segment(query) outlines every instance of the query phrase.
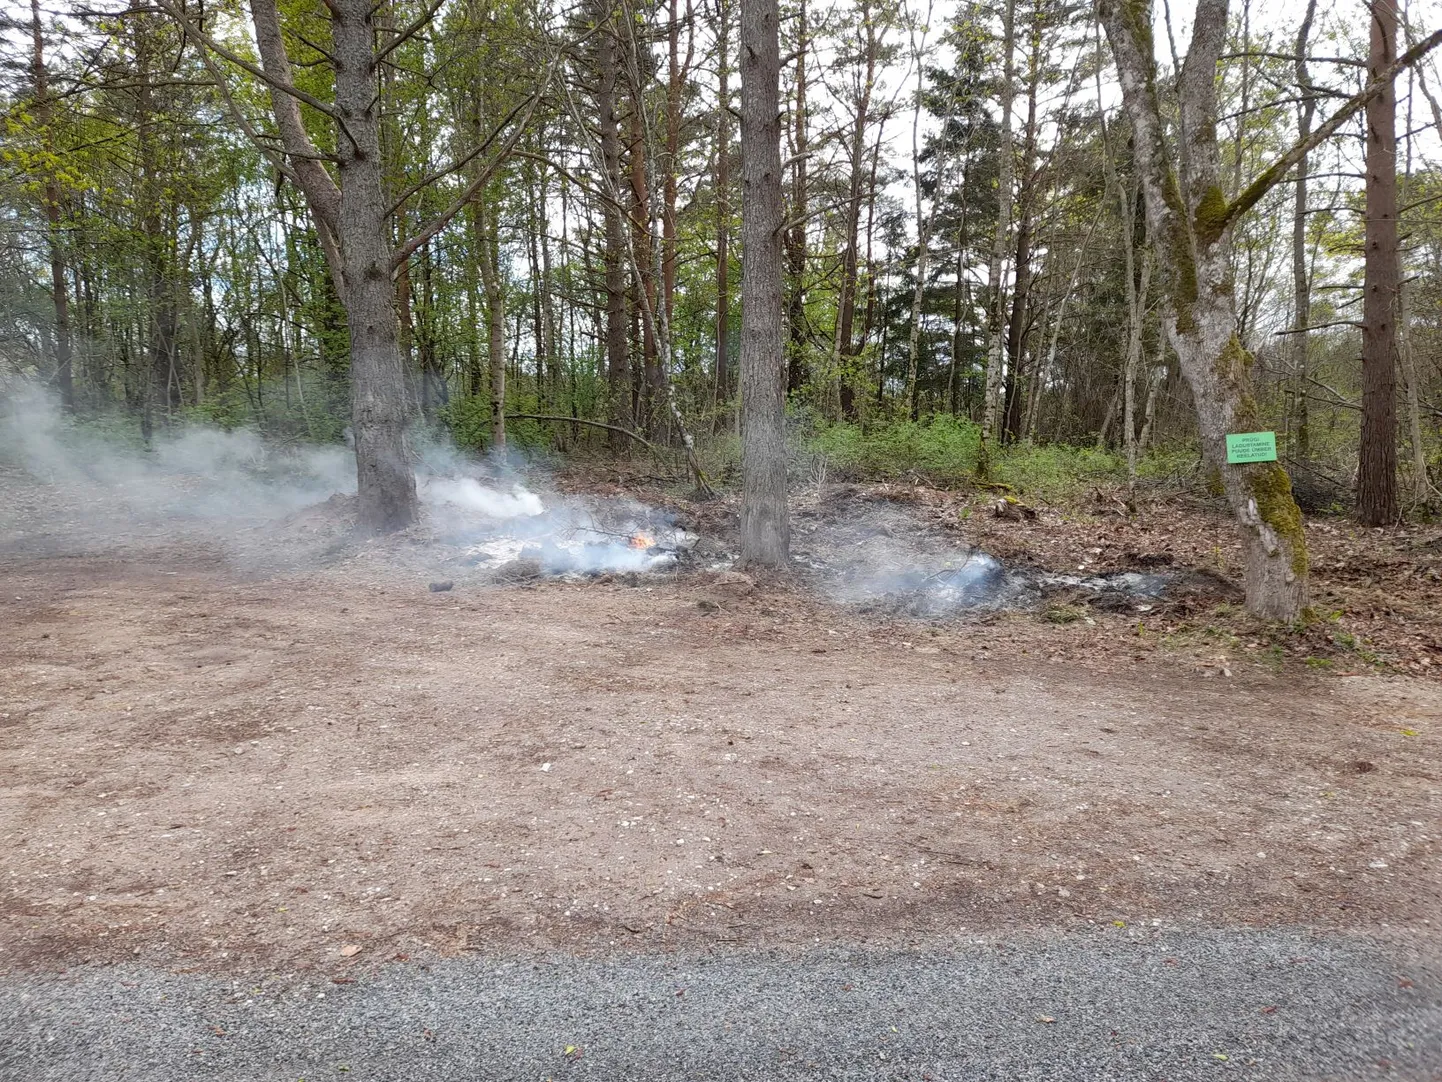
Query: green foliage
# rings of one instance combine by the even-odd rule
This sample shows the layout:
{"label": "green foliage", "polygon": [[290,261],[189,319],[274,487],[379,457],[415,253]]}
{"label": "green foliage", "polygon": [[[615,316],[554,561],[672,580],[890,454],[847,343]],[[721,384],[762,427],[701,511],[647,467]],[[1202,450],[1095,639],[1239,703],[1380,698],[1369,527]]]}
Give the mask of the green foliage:
{"label": "green foliage", "polygon": [[906,421],[864,430],[859,425],[840,423],[822,425],[803,442],[804,449],[811,454],[824,457],[833,469],[860,477],[891,477],[920,472],[939,480],[956,481],[968,476],[974,469],[980,445],[980,428],[970,422],[942,415],[922,423]]}
{"label": "green foliage", "polygon": [[[448,403],[437,410],[437,418],[458,448],[473,452],[483,452],[491,447],[491,420],[489,396],[453,396]],[[506,424],[506,438],[508,447],[529,452],[548,450],[552,444],[551,424],[534,420],[510,418]],[[507,413],[527,413],[540,412],[535,396],[528,395],[511,395],[507,405]]]}
{"label": "green foliage", "polygon": [[1018,492],[1049,503],[1062,503],[1075,499],[1097,484],[1122,484],[1126,478],[1125,460],[1117,454],[1092,448],[1058,444],[1048,445],[1020,444],[1000,449],[992,454],[991,475],[995,480],[1009,485]]}
{"label": "green foliage", "polygon": [[438,409],[437,418],[449,433],[454,443],[461,449],[471,451],[482,451],[490,444],[490,415],[489,400],[481,396],[457,396],[452,397],[448,403]]}
{"label": "green foliage", "polygon": [[[823,460],[831,476],[861,479],[891,479],[919,474],[938,484],[968,485],[973,483],[981,447],[978,427],[968,421],[940,415],[923,423],[903,421],[867,429],[852,424],[822,424],[799,438],[799,452]],[[1120,454],[1088,446],[1023,443],[989,448],[988,482],[1005,485],[1018,494],[1045,503],[1064,504],[1085,496],[1094,487],[1126,484],[1126,461]],[[1158,483],[1190,478],[1197,470],[1197,454],[1192,447],[1169,447],[1152,451],[1138,461],[1138,479]]]}

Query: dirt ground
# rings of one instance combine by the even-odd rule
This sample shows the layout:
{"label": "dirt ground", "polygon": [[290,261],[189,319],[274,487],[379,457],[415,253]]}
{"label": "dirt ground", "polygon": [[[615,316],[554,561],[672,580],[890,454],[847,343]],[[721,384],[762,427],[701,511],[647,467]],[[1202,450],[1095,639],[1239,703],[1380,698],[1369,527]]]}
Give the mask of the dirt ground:
{"label": "dirt ground", "polygon": [[[808,579],[724,586],[714,572],[497,585],[422,528],[379,544],[346,539],[342,500],[285,519],[280,529],[118,511],[107,492],[55,488],[0,469],[0,967],[49,968],[130,958],[183,968],[346,971],[397,956],[524,948],[606,951],[731,944],[911,943],[968,930],[1078,927],[1307,925],[1419,933],[1442,920],[1442,697],[1436,679],[1438,530],[1368,533],[1313,523],[1317,594],[1346,612],[1288,632],[1248,624],[1226,579],[1226,524],[1181,507],[1126,518],[1051,512],[1017,523],[987,515],[985,501],[918,487],[844,487],[797,497],[797,544],[812,546],[826,522],[854,521],[884,500],[893,532],[979,544],[1014,565],[1105,570],[1173,566],[1201,583],[1143,614],[1061,596],[1042,611],[926,621],[832,604]],[[734,507],[672,504],[687,526],[726,543]],[[607,483],[573,475],[560,483],[601,494]]]}
{"label": "dirt ground", "polygon": [[6,853],[0,948],[5,965],[46,968],[131,957],[180,967],[346,968],[409,953],[526,946],[608,950],[669,945],[913,941],[966,929],[1177,922],[1214,926],[1292,923],[1376,929],[1442,922],[1439,793],[1442,717],[1435,683],[1392,676],[1244,671],[1208,679],[1163,651],[1067,661],[1052,629],[1022,617],[948,627],[856,616],[774,584],[700,608],[717,594],[704,575],[660,582],[471,587],[431,594],[422,580],[378,579],[352,567],[302,575],[239,575],[202,546],[174,545],[145,552],[8,556],[0,570],[0,841]]}

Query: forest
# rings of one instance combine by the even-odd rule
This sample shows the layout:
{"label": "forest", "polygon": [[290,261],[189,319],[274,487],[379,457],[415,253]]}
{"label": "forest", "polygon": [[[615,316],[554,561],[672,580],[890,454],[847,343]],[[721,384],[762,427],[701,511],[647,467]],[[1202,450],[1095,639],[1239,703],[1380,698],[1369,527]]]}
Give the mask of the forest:
{"label": "forest", "polygon": [[[669,454],[685,460],[699,492],[744,475],[746,561],[784,562],[786,475],[812,462],[840,474],[999,484],[1040,471],[1125,485],[1179,477],[1229,503],[1246,550],[1248,605],[1257,614],[1292,619],[1308,604],[1298,503],[1379,526],[1436,512],[1442,453],[1442,231],[1437,227],[1439,90],[1418,13],[1389,4],[1287,7],[1202,0],[1193,11],[1047,0],[843,0],[747,6],[742,0],[556,5],[547,0],[249,2],[246,8],[175,0],[53,10],[35,0],[5,22],[0,361],[7,381],[42,382],[72,415],[142,440],[198,422],[253,430],[282,443],[350,442],[357,454],[363,523],[384,531],[415,517],[409,445],[417,432],[441,433],[468,451],[547,456]],[[1278,462],[1227,464],[1226,434],[1275,431]]]}
{"label": "forest", "polygon": [[240,1080],[656,1080],[1442,1079],[1442,0],[9,0],[0,14],[0,1078],[35,1082]]}

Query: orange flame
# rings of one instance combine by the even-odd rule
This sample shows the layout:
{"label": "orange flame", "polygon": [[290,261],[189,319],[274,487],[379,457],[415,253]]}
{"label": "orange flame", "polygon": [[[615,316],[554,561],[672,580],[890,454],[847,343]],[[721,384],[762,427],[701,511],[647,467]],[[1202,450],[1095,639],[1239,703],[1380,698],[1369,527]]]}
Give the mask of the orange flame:
{"label": "orange flame", "polygon": [[655,539],[647,533],[638,531],[629,540],[629,547],[634,549],[643,550],[653,547],[655,543]]}

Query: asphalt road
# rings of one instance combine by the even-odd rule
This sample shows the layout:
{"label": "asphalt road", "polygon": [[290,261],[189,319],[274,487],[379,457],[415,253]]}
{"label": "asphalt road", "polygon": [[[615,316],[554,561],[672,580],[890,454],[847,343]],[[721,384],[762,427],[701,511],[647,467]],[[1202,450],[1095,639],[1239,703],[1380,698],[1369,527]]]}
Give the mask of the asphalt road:
{"label": "asphalt road", "polygon": [[207,1079],[264,1082],[483,1080],[859,1080],[1141,1080],[1442,1079],[1442,975],[1416,952],[1359,938],[1298,932],[1161,932],[1110,929],[1081,936],[971,939],[941,950],[652,955],[593,962],[555,955],[514,959],[474,956],[427,965],[409,962],[353,969],[353,984],[314,976],[221,978],[118,965],[0,979],[0,1078],[7,1082],[173,1082]]}

